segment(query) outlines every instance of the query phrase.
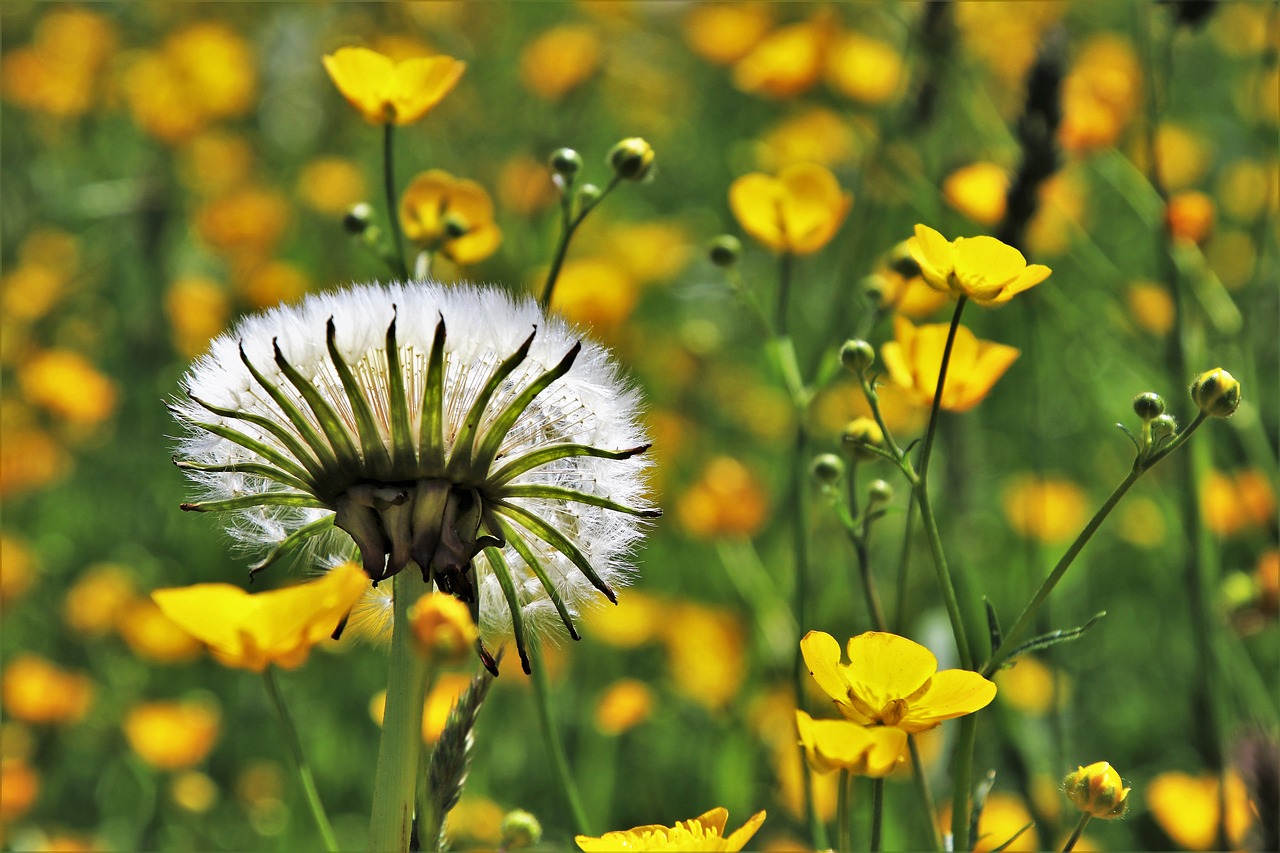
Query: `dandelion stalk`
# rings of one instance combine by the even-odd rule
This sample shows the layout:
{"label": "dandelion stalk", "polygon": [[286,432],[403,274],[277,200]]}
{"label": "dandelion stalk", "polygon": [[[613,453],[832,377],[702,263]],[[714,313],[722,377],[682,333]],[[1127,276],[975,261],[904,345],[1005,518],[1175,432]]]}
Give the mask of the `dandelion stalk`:
{"label": "dandelion stalk", "polygon": [[391,235],[392,248],[395,271],[402,279],[408,279],[408,270],[405,264],[397,201],[397,194],[394,176],[394,149],[393,145],[395,124],[389,122],[384,125],[383,146],[383,167],[384,189],[387,207],[388,229]]}
{"label": "dandelion stalk", "polygon": [[535,704],[544,741],[551,761],[554,774],[571,814],[578,834],[591,835],[581,797],[571,772],[551,706],[551,692],[544,659],[538,659],[530,673],[534,688]]}
{"label": "dandelion stalk", "polygon": [[388,688],[375,779],[372,816],[367,849],[372,853],[409,850],[418,770],[422,752],[422,718],[428,674],[427,660],[413,648],[414,637],[407,614],[411,605],[429,590],[419,571],[409,570],[394,575],[393,600],[394,610]]}
{"label": "dandelion stalk", "polygon": [[272,705],[280,721],[287,748],[299,778],[305,798],[323,842],[325,850],[334,853],[340,849],[318,792],[312,772],[303,752],[296,726],[280,691],[273,666],[268,666],[263,672],[265,686]]}

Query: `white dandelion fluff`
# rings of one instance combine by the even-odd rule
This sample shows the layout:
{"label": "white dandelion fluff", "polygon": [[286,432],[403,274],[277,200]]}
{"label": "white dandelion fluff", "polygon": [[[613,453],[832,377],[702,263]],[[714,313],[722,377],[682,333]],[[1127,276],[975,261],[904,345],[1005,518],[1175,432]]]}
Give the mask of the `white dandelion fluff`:
{"label": "white dandelion fluff", "polygon": [[583,608],[629,583],[630,553],[643,533],[644,520],[660,514],[648,501],[644,475],[647,440],[638,422],[638,397],[602,346],[578,338],[563,320],[545,316],[532,300],[516,300],[497,289],[420,283],[359,286],[246,318],[218,338],[182,379],[183,396],[170,406],[185,429],[175,460],[200,488],[199,500],[183,509],[229,513],[231,533],[242,543],[269,551],[251,571],[257,572],[312,537],[348,534],[374,586],[412,564],[439,588],[469,603],[485,637],[513,635],[527,672],[526,632],[560,624],[576,640],[575,622]]}

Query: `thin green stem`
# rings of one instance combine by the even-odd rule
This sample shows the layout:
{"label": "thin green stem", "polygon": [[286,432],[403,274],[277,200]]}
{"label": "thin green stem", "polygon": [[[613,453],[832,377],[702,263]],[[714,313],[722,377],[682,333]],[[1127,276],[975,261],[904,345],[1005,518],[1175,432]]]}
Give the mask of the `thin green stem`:
{"label": "thin green stem", "polygon": [[576,784],[572,776],[551,705],[551,692],[544,659],[535,645],[531,650],[535,658],[531,671],[536,706],[541,730],[556,779],[579,834],[592,835]]}
{"label": "thin green stem", "polygon": [[943,601],[951,626],[958,653],[958,658],[963,668],[973,669],[973,657],[970,649],[959,603],[951,578],[932,505],[928,494],[926,481],[920,480],[915,488],[915,492],[932,557]]}
{"label": "thin green stem", "polygon": [[909,495],[904,524],[903,542],[900,554],[897,582],[897,593],[896,610],[893,630],[900,633],[905,630],[907,620],[909,579],[909,570],[914,521],[917,508],[914,491]]}
{"label": "thin green stem", "polygon": [[916,735],[908,734],[907,742],[912,764],[912,777],[917,796],[924,811],[926,819],[925,823],[932,845],[930,849],[934,851],[942,851],[944,848],[937,824],[937,813],[927,776],[923,765]]}
{"label": "thin green stem", "polygon": [[779,284],[775,315],[775,332],[778,337],[784,338],[789,337],[788,325],[789,300],[794,262],[794,255],[789,252],[784,252],[780,255],[779,266]]}
{"label": "thin green stem", "polygon": [[967,296],[961,295],[958,299],[951,320],[941,362],[929,420],[918,466],[918,476],[923,481],[927,476],[936,434],[950,359],[963,311],[967,303]]}
{"label": "thin green stem", "polygon": [[562,202],[561,235],[538,304],[545,310],[550,306],[556,284],[566,258],[571,239],[588,214],[596,207],[614,190],[622,179],[616,174],[602,192],[592,200],[583,203],[575,214],[573,200],[566,194],[571,191],[571,187],[564,189],[566,195]]}
{"label": "thin green stem", "polygon": [[846,768],[839,771],[837,794],[837,839],[836,850],[840,853],[852,853],[851,800],[852,774]]}
{"label": "thin green stem", "polygon": [[393,142],[395,125],[389,122],[384,125],[383,148],[383,166],[384,188],[387,210],[388,229],[391,237],[394,264],[397,274],[404,278],[408,279],[408,269],[405,263],[397,200],[397,191],[394,176],[394,149]]}
{"label": "thin green stem", "polygon": [[312,772],[303,752],[296,726],[280,691],[273,667],[269,666],[263,672],[266,689],[272,705],[279,719],[287,748],[299,778],[305,798],[323,842],[325,850],[334,853],[339,850],[337,840],[318,793]]}
{"label": "thin green stem", "polygon": [[409,845],[419,764],[422,758],[422,718],[428,674],[426,658],[417,652],[407,610],[429,589],[418,571],[411,567],[393,578],[393,627],[387,695],[375,779],[372,816],[367,849],[372,853],[408,850]]}
{"label": "thin green stem", "polygon": [[972,768],[977,726],[977,714],[968,714],[960,719],[960,729],[958,734],[953,773],[952,814],[951,830],[953,838],[952,850],[967,851],[971,850],[969,834],[971,786]]}
{"label": "thin green stem", "polygon": [[1091,815],[1087,812],[1083,812],[1080,819],[1074,829],[1072,833],[1063,846],[1061,853],[1070,853],[1077,843],[1082,835],[1085,828],[1091,819]]}
{"label": "thin green stem", "polygon": [[870,843],[869,850],[873,853],[879,853],[882,847],[882,836],[884,801],[884,778],[873,778],[872,783],[872,800],[871,804],[872,816]]}

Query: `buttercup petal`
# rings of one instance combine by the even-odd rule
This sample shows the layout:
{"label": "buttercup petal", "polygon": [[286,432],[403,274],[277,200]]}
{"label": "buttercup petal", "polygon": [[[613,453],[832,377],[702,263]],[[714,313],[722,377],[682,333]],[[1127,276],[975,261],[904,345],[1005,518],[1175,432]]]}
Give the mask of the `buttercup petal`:
{"label": "buttercup petal", "polygon": [[914,231],[915,236],[908,240],[908,249],[912,257],[920,267],[922,276],[931,287],[948,292],[952,290],[947,280],[954,266],[954,257],[953,246],[937,231],[922,224],[917,224]]}
{"label": "buttercup petal", "polygon": [[782,189],[782,225],[790,250],[802,254],[817,251],[828,242],[842,223],[852,203],[852,196],[842,191],[836,178],[828,169],[815,164],[794,164],[783,169],[777,177]]}
{"label": "buttercup petal", "polygon": [[955,260],[955,276],[962,291],[978,302],[990,302],[999,297],[1004,288],[1013,283],[1026,267],[1025,257],[1018,250],[990,236],[978,236],[971,238],[959,238],[954,242]]}
{"label": "buttercup petal", "polygon": [[787,247],[782,224],[782,199],[781,186],[773,177],[760,173],[750,173],[735,180],[729,188],[729,201],[731,210],[741,226],[749,235],[767,247],[776,251],[784,251]]}
{"label": "buttercup petal", "polygon": [[756,833],[765,820],[767,815],[766,811],[762,810],[754,815],[739,828],[726,837],[723,849],[730,852],[735,851],[740,851]]}
{"label": "buttercup petal", "polygon": [[942,671],[934,675],[926,692],[912,703],[906,716],[899,725],[910,733],[930,728],[945,720],[972,713],[988,705],[995,697],[997,690],[996,685],[976,672],[965,670],[954,669]]}
{"label": "buttercup petal", "polygon": [[840,664],[841,653],[839,644],[831,635],[818,631],[809,631],[802,640],[800,644],[802,655],[811,674],[820,687],[833,699],[838,703],[848,703],[849,688],[844,669]]}
{"label": "buttercup petal", "polygon": [[944,394],[944,406],[953,411],[967,411],[984,399],[996,383],[1016,360],[1020,355],[1020,350],[1014,347],[989,341],[980,341],[977,356],[968,367],[964,375],[962,389],[953,403],[948,399],[949,395]]}
{"label": "buttercup petal", "polygon": [[873,709],[881,709],[891,701],[911,696],[933,676],[937,668],[936,658],[927,648],[903,637],[888,632],[867,632],[850,639],[848,643],[849,665],[847,672],[854,693]]}
{"label": "buttercup petal", "polygon": [[430,57],[410,59],[397,65],[388,95],[395,112],[395,124],[407,125],[420,119],[439,103],[455,86],[465,70],[465,63],[448,56],[440,55]]}
{"label": "buttercup petal", "polygon": [[865,757],[865,775],[878,778],[888,775],[900,764],[907,749],[907,732],[899,727],[880,726],[866,729],[872,739],[872,744]]}
{"label": "buttercup petal", "polygon": [[693,819],[690,823],[697,823],[702,825],[705,830],[712,830],[718,835],[723,835],[723,831],[728,818],[728,812],[726,808],[722,807],[716,807],[709,810],[703,814]]}
{"label": "buttercup petal", "polygon": [[1001,296],[999,301],[1006,301],[1015,295],[1031,288],[1044,281],[1051,274],[1051,270],[1046,266],[1038,264],[1033,264],[1027,266],[1014,282],[1007,286]]}
{"label": "buttercup petal", "polygon": [[357,47],[345,47],[323,57],[323,63],[332,81],[341,94],[371,123],[380,124],[386,122],[386,85],[394,71],[394,64],[390,58],[369,49]]}

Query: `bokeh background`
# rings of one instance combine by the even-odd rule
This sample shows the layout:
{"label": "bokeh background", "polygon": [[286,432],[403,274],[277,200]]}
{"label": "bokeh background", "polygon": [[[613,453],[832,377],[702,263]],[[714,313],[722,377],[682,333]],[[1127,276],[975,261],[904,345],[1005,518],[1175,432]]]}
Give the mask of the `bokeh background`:
{"label": "bokeh background", "polygon": [[[805,839],[792,718],[788,452],[797,426],[785,390],[763,353],[758,326],[704,249],[721,232],[743,237],[742,277],[766,306],[775,298],[778,260],[739,231],[726,198],[735,177],[803,161],[826,165],[856,199],[833,243],[796,261],[791,318],[803,371],[813,377],[847,336],[892,339],[892,313],[944,323],[950,308],[893,271],[886,261],[919,221],[950,237],[994,232],[1022,154],[1015,134],[1037,50],[1061,83],[1056,168],[1038,190],[1022,248],[1054,275],[1007,307],[965,315],[977,335],[1022,348],[1023,356],[976,410],[944,417],[936,478],[943,534],[975,626],[983,596],[1010,622],[1063,548],[1130,466],[1131,396],[1157,390],[1183,423],[1195,413],[1185,391],[1192,372],[1222,365],[1243,382],[1246,403],[1232,421],[1209,423],[1194,440],[1192,466],[1167,464],[1144,479],[1097,536],[1053,600],[1041,628],[1069,627],[1108,611],[1087,635],[999,674],[1000,694],[980,725],[977,767],[996,771],[984,825],[988,846],[1037,821],[1012,850],[1053,844],[1075,823],[1056,786],[1075,765],[1108,759],[1135,788],[1130,817],[1088,830],[1094,849],[1212,848],[1216,775],[1227,765],[1228,823],[1241,847],[1276,838],[1277,476],[1277,6],[1272,3],[313,3],[5,3],[0,12],[0,313],[3,712],[0,816],[4,849],[309,849],[317,844],[259,678],[220,667],[150,604],[150,589],[208,581],[245,582],[250,556],[233,551],[216,518],[179,513],[185,482],[170,460],[176,429],[164,408],[189,360],[240,314],[387,273],[340,225],[350,204],[380,201],[380,133],[350,109],[325,76],[320,56],[352,44],[400,58],[444,52],[469,63],[461,84],[432,114],[398,134],[398,180],[433,167],[479,182],[492,197],[502,247],[466,269],[439,261],[434,275],[537,292],[558,234],[557,199],[545,161],[561,145],[582,152],[586,180],[607,183],[606,152],[621,137],[644,136],[658,152],[652,179],[614,192],[575,237],[554,306],[614,349],[646,396],[662,518],[638,558],[638,583],[550,659],[558,715],[595,830],[671,822],[727,805],[732,826],[761,808],[770,816],[752,845],[792,850]],[[349,638],[280,677],[328,809],[346,846],[363,847],[379,731],[369,708],[385,685],[384,652]],[[449,828],[458,847],[495,846],[503,813],[521,807],[541,818],[550,848],[569,843],[572,823],[556,792],[525,676],[507,665],[480,717],[472,778]],[[845,637],[869,628],[847,539],[814,493],[812,628]],[[903,632],[944,654],[950,642],[925,549],[917,543]],[[851,379],[830,375],[806,422],[812,453],[839,451],[839,431],[865,408]],[[872,556],[891,606],[906,491],[887,466],[865,465],[900,492],[874,536]],[[907,777],[888,785],[889,848],[922,844]],[[928,411],[888,385],[885,412],[903,441],[919,435]],[[924,742],[936,788],[946,790],[948,725]],[[1205,668],[1215,671],[1226,716],[1221,736],[1206,725]],[[432,737],[465,673],[443,679],[428,714]],[[258,579],[267,589],[306,576],[296,563]],[[833,777],[816,778],[820,812],[834,809]],[[1204,626],[1215,638],[1211,660],[1198,653]]]}

